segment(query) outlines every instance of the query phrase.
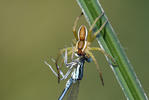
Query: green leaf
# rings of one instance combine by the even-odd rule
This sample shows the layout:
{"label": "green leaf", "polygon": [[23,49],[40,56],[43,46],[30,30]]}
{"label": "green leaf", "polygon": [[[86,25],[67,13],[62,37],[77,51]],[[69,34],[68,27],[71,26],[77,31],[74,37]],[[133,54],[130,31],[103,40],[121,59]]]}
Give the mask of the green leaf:
{"label": "green leaf", "polygon": [[[115,33],[115,32],[112,27],[110,23],[110,22],[107,23],[105,27],[101,33],[101,34],[97,40],[101,48],[102,48],[116,60],[117,66],[115,67],[111,65],[110,65],[113,71],[115,76],[119,83],[123,91],[123,92],[128,100],[148,100],[148,99],[137,77],[130,62],[127,57]],[[85,16],[90,26],[98,16],[103,12],[104,12],[98,0],[77,0],[78,3],[81,8],[81,9]],[[104,15],[101,20],[98,21],[98,23],[96,23],[95,27],[99,29],[99,28],[105,20],[108,20],[106,15],[104,13]],[[108,58],[107,60],[109,61]]]}

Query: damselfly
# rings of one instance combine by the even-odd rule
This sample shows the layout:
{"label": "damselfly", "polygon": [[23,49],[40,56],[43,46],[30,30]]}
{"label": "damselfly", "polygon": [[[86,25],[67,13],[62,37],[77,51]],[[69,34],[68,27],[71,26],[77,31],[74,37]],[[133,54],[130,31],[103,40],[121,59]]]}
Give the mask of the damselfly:
{"label": "damselfly", "polygon": [[[60,69],[60,74],[62,78],[59,79],[62,80],[63,80],[67,78],[70,74],[71,72],[71,77],[66,83],[65,88],[60,96],[58,100],[64,100],[62,99],[69,100],[77,100],[78,90],[79,92],[79,84],[81,79],[82,81],[83,75],[83,70],[85,61],[89,62],[90,60],[91,59],[85,56],[82,56],[75,59],[72,62],[68,63],[67,62],[67,49],[65,52],[64,62],[67,68],[69,68],[65,75],[64,74]],[[51,70],[54,74],[55,75],[58,77],[58,75],[51,66],[52,65],[49,65],[45,60],[45,64],[48,65]],[[52,60],[55,62],[55,61],[53,58]]]}
{"label": "damselfly", "polygon": [[83,77],[83,73],[84,63],[86,59],[87,58],[83,57],[78,59],[77,59],[75,63],[76,63],[76,65],[71,75],[71,77],[67,82],[65,88],[62,93],[60,97],[59,96],[59,100],[62,100],[63,98],[67,100],[77,100],[78,90],[79,92],[79,87],[80,79],[81,81]]}

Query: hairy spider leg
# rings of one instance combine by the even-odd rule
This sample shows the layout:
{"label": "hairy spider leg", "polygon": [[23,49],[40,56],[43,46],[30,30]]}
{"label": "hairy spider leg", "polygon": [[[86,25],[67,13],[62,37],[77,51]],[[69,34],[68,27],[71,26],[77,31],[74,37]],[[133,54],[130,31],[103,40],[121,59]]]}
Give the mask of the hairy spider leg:
{"label": "hairy spider leg", "polygon": [[92,31],[95,25],[100,18],[101,20],[101,18],[104,14],[104,12],[102,12],[100,16],[98,16],[90,27],[88,34],[88,36],[87,40],[90,42],[92,42],[93,38],[92,40],[92,34],[91,36],[92,32]]}
{"label": "hairy spider leg", "polygon": [[100,78],[101,81],[103,86],[104,86],[104,80],[103,82],[102,72],[94,56],[95,55],[91,54],[93,53],[87,50],[86,52],[87,52],[92,59],[96,65],[96,69],[98,70]]}
{"label": "hairy spider leg", "polygon": [[78,41],[78,36],[76,31],[76,27],[78,22],[80,18],[83,14],[83,11],[76,19],[73,26],[73,33],[77,41]]}
{"label": "hairy spider leg", "polygon": [[105,55],[106,56],[111,60],[113,65],[116,65],[116,63],[113,57],[105,52],[104,50],[98,47],[88,47],[88,50],[91,51],[98,51]]}
{"label": "hairy spider leg", "polygon": [[99,30],[94,33],[92,38],[91,41],[93,41],[97,36],[98,35],[99,35],[102,30],[106,25],[108,22],[108,20],[106,20],[102,25]]}

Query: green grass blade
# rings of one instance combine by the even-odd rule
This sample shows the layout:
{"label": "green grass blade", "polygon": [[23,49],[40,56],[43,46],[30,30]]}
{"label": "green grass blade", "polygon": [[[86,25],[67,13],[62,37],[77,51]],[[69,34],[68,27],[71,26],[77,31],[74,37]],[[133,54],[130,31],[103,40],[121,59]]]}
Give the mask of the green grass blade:
{"label": "green grass blade", "polygon": [[[98,38],[97,39],[98,42],[101,48],[102,48],[109,54],[113,56],[116,61],[117,65],[117,67],[115,67],[111,66],[112,69],[125,95],[128,100],[148,100],[148,99],[134,71],[132,66],[127,57],[116,35],[110,23],[109,22],[101,33],[100,37]],[[104,12],[98,0],[77,0],[77,1],[87,20],[90,26],[94,21],[96,17],[97,18],[102,12]],[[104,17],[95,25],[97,29],[98,28],[99,28],[103,22],[107,19],[107,16],[105,14]]]}

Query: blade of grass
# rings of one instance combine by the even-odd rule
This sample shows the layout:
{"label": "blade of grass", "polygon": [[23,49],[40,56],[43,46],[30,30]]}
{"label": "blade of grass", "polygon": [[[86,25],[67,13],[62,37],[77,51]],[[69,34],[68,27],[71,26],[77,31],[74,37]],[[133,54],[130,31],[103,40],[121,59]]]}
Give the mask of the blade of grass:
{"label": "blade of grass", "polygon": [[[105,27],[103,31],[102,31],[100,36],[97,40],[101,48],[102,48],[109,54],[113,56],[116,61],[117,65],[117,67],[110,65],[113,71],[115,76],[119,83],[123,91],[123,92],[128,100],[148,100],[148,99],[137,77],[134,71],[132,66],[127,57],[118,39],[110,23],[108,23]],[[97,18],[102,12],[104,12],[98,0],[77,0],[77,1],[87,20],[90,26],[94,21],[96,17]],[[108,20],[106,15],[104,15],[104,17],[97,23],[96,23],[95,27],[99,29],[99,28],[104,21],[107,20]],[[108,61],[108,58],[107,59]]]}

